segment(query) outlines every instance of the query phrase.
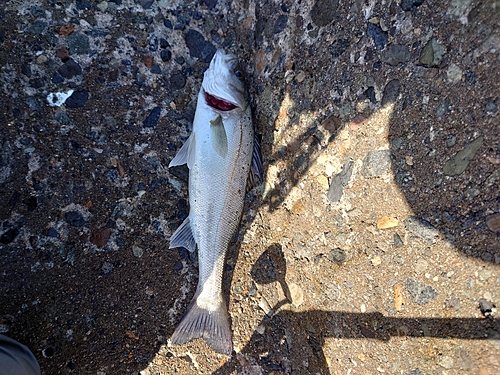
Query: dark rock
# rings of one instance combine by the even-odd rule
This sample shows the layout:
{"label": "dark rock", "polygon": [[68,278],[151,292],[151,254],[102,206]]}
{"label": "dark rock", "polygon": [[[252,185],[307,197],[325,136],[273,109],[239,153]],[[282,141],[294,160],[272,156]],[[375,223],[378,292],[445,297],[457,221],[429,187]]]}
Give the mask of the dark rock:
{"label": "dark rock", "polygon": [[171,88],[175,90],[181,89],[185,86],[186,82],[186,80],[184,76],[180,73],[176,73],[172,75],[169,80]]}
{"label": "dark rock", "polygon": [[56,229],[55,229],[51,227],[47,229],[46,234],[49,237],[54,238],[58,238],[59,236],[59,234]]}
{"label": "dark rock", "polygon": [[464,148],[458,152],[447,161],[443,167],[443,171],[445,175],[449,176],[453,176],[458,175],[464,172],[467,167],[469,163],[474,157],[480,147],[481,147],[484,137],[480,136]]}
{"label": "dark rock", "polygon": [[103,262],[101,269],[102,270],[104,274],[108,274],[113,270],[114,266],[112,263],[108,262]]}
{"label": "dark rock", "polygon": [[151,73],[154,74],[162,74],[162,72],[161,68],[158,64],[154,63],[156,64],[153,64],[150,70]]}
{"label": "dark rock", "polygon": [[286,27],[288,20],[288,16],[284,15],[281,15],[276,19],[273,30],[274,34],[278,34],[282,32]]}
{"label": "dark rock", "polygon": [[310,13],[312,22],[318,26],[321,27],[325,26],[331,23],[335,17],[338,4],[338,0],[317,0],[312,9]]}
{"label": "dark rock", "polygon": [[411,11],[415,9],[419,6],[423,4],[424,0],[402,0],[401,2],[401,6],[404,11]]}
{"label": "dark rock", "polygon": [[492,100],[486,104],[485,109],[487,113],[495,114],[498,110],[498,106],[495,100]]}
{"label": "dark rock", "polygon": [[169,29],[172,30],[173,28],[172,22],[168,19],[164,19],[164,26]]}
{"label": "dark rock", "polygon": [[35,18],[45,18],[46,14],[45,9],[39,6],[34,6],[30,8],[30,14]]}
{"label": "dark rock", "polygon": [[399,80],[395,79],[387,83],[386,87],[384,89],[381,105],[384,106],[390,103],[395,102],[399,94],[400,87],[400,83]]}
{"label": "dark rock", "polygon": [[404,45],[400,45],[396,44],[397,45],[392,45],[382,52],[381,57],[381,61],[388,64],[392,66],[396,66],[400,63],[405,63],[409,61],[411,57],[411,53],[408,47]]}
{"label": "dark rock", "polygon": [[191,29],[187,32],[185,38],[186,44],[189,50],[191,57],[197,58],[206,63],[209,63],[216,51],[216,49],[210,42],[205,40],[201,33],[195,30]]}
{"label": "dark rock", "polygon": [[472,71],[469,71],[465,73],[465,77],[467,82],[473,84],[475,84],[477,82],[477,78],[476,74]]}
{"label": "dark rock", "polygon": [[25,75],[26,77],[30,78],[32,76],[31,65],[26,63],[21,65],[21,73]]}
{"label": "dark rock", "polygon": [[26,103],[32,111],[39,111],[43,109],[43,104],[37,99],[33,97],[29,97],[26,99]]}
{"label": "dark rock", "polygon": [[150,9],[152,5],[154,0],[136,0],[134,1],[145,9]]}
{"label": "dark rock", "polygon": [[339,57],[349,48],[350,44],[350,40],[347,38],[339,38],[329,46],[329,50],[334,58],[338,58]]}
{"label": "dark rock", "polygon": [[158,39],[155,35],[152,35],[149,39],[149,50],[154,52],[158,50],[158,44],[159,46]]}
{"label": "dark rock", "polygon": [[27,32],[34,34],[41,34],[44,32],[48,25],[47,22],[40,20],[38,20],[36,21],[28,27]]}
{"label": "dark rock", "polygon": [[171,60],[172,54],[170,50],[165,49],[160,52],[160,56],[162,60],[162,61],[166,62]]}
{"label": "dark rock", "polygon": [[38,78],[33,78],[29,80],[29,84],[34,88],[38,89],[44,87],[46,82],[45,81],[44,77],[36,77]]}
{"label": "dark rock", "polygon": [[479,307],[481,311],[481,313],[485,316],[491,316],[494,314],[494,310],[496,306],[492,303],[483,298],[482,297],[479,301]]}
{"label": "dark rock", "polygon": [[186,164],[169,168],[169,172],[174,176],[187,183],[189,178],[189,170]]}
{"label": "dark rock", "polygon": [[54,75],[52,77],[51,82],[54,84],[58,84],[64,82],[64,77],[58,73],[54,73]]}
{"label": "dark rock", "polygon": [[335,202],[339,202],[343,194],[343,187],[349,183],[352,173],[354,165],[353,159],[348,159],[345,163],[343,167],[341,172],[333,176],[329,190],[327,196],[330,201]]}
{"label": "dark rock", "polygon": [[76,91],[67,99],[65,103],[67,107],[72,108],[79,108],[84,107],[89,97],[89,93],[87,91],[83,90],[81,91]]}
{"label": "dark rock", "polygon": [[83,227],[85,224],[85,220],[83,216],[80,212],[76,211],[69,211],[64,214],[64,218],[67,223],[72,226],[79,227]]}
{"label": "dark rock", "polygon": [[370,86],[364,93],[365,96],[369,99],[371,103],[376,104],[376,100],[374,87]]}
{"label": "dark rock", "polygon": [[418,237],[424,240],[426,243],[431,244],[435,243],[439,235],[439,231],[431,224],[427,221],[423,219],[414,216],[410,216],[404,220],[405,227],[411,232]]}
{"label": "dark rock", "polygon": [[401,238],[398,233],[395,233],[393,237],[394,243],[396,247],[400,247],[404,246],[404,244]]}
{"label": "dark rock", "polygon": [[0,243],[5,244],[9,244],[15,240],[19,233],[19,229],[15,228],[11,228],[5,232],[0,236]]}
{"label": "dark rock", "polygon": [[56,52],[56,56],[61,59],[62,62],[65,62],[69,60],[70,59],[69,52],[68,48],[66,46],[62,46],[58,48]]}
{"label": "dark rock", "polygon": [[88,36],[82,33],[75,32],[68,36],[67,41],[69,49],[72,52],[70,53],[79,55],[88,54],[90,50],[90,45]]}
{"label": "dark rock", "polygon": [[77,75],[83,74],[82,73],[82,69],[78,63],[71,59],[67,61],[58,69],[58,73],[63,77],[67,79],[70,79]]}
{"label": "dark rock", "polygon": [[415,302],[420,305],[423,305],[428,303],[435,299],[438,294],[433,288],[417,281],[413,279],[408,278],[406,281],[406,287],[409,292],[412,296]]}
{"label": "dark rock", "polygon": [[26,203],[28,211],[33,211],[37,208],[38,204],[36,196],[31,196],[27,199]]}
{"label": "dark rock", "polygon": [[91,242],[99,248],[101,248],[105,246],[108,242],[110,238],[112,233],[112,229],[108,227],[105,227],[98,230],[93,233],[91,238]]}
{"label": "dark rock", "polygon": [[218,0],[202,0],[202,1],[207,7],[207,8],[211,10],[211,9],[215,8],[216,4],[217,6]]}
{"label": "dark rock", "polygon": [[376,50],[377,49],[384,49],[388,41],[388,36],[387,32],[385,32],[378,26],[374,24],[370,23],[368,23],[367,29],[367,33],[372,39],[375,45]]}
{"label": "dark rock", "polygon": [[143,127],[147,128],[151,128],[156,127],[157,124],[161,114],[161,107],[155,107],[146,118],[143,122]]}
{"label": "dark rock", "polygon": [[444,55],[444,49],[438,42],[436,38],[432,38],[423,48],[420,54],[420,63],[431,67],[435,67],[440,65]]}
{"label": "dark rock", "polygon": [[77,10],[83,10],[90,9],[91,5],[89,0],[76,0],[76,1],[75,5]]}
{"label": "dark rock", "polygon": [[339,248],[334,248],[328,255],[328,259],[333,262],[339,264],[345,263],[347,257],[345,251]]}
{"label": "dark rock", "polygon": [[366,178],[371,178],[376,177],[381,175],[389,168],[391,160],[391,154],[390,150],[378,150],[376,151],[370,151],[367,155],[363,161],[363,164],[361,168],[361,174]]}
{"label": "dark rock", "polygon": [[160,48],[164,49],[170,47],[170,45],[166,39],[162,38],[160,38],[159,41]]}
{"label": "dark rock", "polygon": [[178,261],[175,263],[173,269],[174,267],[174,271],[180,271],[183,267],[182,261],[178,260],[180,261]]}
{"label": "dark rock", "polygon": [[450,100],[449,98],[445,98],[440,104],[436,110],[436,116],[441,117],[443,117],[447,112],[450,105]]}

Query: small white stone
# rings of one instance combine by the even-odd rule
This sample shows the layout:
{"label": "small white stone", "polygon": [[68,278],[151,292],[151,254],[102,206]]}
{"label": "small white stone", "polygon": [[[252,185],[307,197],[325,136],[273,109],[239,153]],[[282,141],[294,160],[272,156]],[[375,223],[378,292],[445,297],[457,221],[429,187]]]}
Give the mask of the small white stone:
{"label": "small white stone", "polygon": [[365,304],[361,304],[360,309],[361,313],[365,313],[366,311],[366,306]]}

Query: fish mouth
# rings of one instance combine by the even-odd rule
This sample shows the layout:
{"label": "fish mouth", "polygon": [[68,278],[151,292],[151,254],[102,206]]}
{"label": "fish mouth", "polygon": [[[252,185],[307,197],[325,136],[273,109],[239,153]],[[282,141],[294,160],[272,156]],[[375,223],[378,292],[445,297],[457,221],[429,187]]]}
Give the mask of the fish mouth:
{"label": "fish mouth", "polygon": [[204,93],[206,102],[209,106],[215,109],[222,111],[229,111],[236,108],[238,106],[230,102],[219,98],[213,95],[212,95],[205,91]]}

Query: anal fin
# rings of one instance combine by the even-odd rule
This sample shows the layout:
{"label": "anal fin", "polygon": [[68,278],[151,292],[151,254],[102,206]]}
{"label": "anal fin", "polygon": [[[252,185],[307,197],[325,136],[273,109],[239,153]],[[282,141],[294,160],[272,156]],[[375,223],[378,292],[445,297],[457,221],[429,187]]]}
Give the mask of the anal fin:
{"label": "anal fin", "polygon": [[177,229],[170,238],[170,242],[169,249],[180,247],[185,247],[189,252],[194,252],[196,248],[196,242],[191,231],[190,220],[188,216],[183,222]]}

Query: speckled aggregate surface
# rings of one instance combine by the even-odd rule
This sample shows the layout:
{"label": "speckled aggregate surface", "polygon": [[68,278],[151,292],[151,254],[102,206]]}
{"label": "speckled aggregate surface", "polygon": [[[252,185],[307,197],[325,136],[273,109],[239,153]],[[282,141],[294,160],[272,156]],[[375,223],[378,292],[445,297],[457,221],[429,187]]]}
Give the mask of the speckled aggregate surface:
{"label": "speckled aggregate surface", "polygon": [[[406,375],[457,374],[492,375],[500,373],[500,187],[500,2],[492,0],[311,1],[139,0],[7,0],[0,7],[0,330],[28,346],[39,360],[43,374],[402,374]],[[217,355],[200,340],[179,347],[170,345],[169,338],[194,293],[197,280],[197,258],[182,249],[168,250],[168,238],[188,214],[187,169],[166,167],[189,134],[202,75],[217,47],[239,55],[262,149],[266,183],[248,192],[241,226],[230,249],[224,283],[232,325],[234,350],[232,357]]]}

